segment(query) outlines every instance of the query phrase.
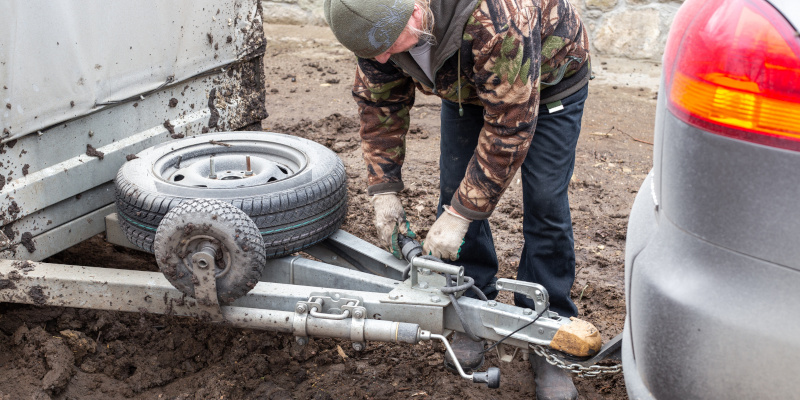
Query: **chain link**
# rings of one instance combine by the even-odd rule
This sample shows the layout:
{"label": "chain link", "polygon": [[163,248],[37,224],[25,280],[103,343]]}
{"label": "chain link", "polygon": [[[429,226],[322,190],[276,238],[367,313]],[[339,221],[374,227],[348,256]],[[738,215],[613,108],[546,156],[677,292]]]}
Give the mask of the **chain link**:
{"label": "chain link", "polygon": [[543,357],[550,364],[575,374],[579,377],[596,377],[602,374],[612,374],[622,372],[622,365],[618,364],[611,366],[606,366],[594,365],[586,367],[573,363],[569,364],[541,345],[535,345],[531,344],[530,346],[538,356]]}

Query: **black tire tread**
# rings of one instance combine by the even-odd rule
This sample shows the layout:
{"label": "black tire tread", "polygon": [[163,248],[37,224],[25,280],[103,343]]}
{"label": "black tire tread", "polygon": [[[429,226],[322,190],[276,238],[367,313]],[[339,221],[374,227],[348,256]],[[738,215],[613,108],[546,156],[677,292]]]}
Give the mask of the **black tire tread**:
{"label": "black tire tread", "polygon": [[[266,264],[264,245],[258,229],[248,215],[229,203],[213,199],[195,199],[183,203],[167,214],[158,229],[155,249],[156,259],[165,276],[177,288],[188,295],[194,297],[194,287],[191,276],[187,274],[179,278],[174,274],[168,274],[165,270],[167,266],[161,264],[170,255],[169,240],[176,241],[188,239],[182,236],[187,223],[199,225],[206,223],[214,224],[224,230],[230,230],[230,236],[238,248],[229,250],[238,261],[233,263],[230,271],[222,277],[217,278],[217,292],[220,302],[229,303],[250,291],[259,280]],[[203,215],[197,221],[191,220],[198,214]]]}
{"label": "black tire tread", "polygon": [[[342,223],[346,215],[347,179],[343,162],[337,157],[333,157],[334,162],[316,165],[322,172],[321,177],[291,189],[259,195],[225,199],[218,199],[240,209],[251,218],[262,233],[268,257],[275,258],[298,251],[324,239],[335,231]],[[141,187],[126,176],[126,170],[123,166],[117,174],[115,195],[120,224],[129,240],[143,250],[152,253],[154,249],[155,232],[167,213],[184,202],[188,198],[150,191]]]}

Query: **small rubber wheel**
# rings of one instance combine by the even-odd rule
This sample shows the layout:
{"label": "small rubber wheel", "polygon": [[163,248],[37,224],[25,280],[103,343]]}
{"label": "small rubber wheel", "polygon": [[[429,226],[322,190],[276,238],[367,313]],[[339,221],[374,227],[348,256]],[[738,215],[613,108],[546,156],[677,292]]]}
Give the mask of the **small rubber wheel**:
{"label": "small rubber wheel", "polygon": [[215,252],[215,271],[217,292],[220,303],[227,304],[249,292],[258,282],[266,263],[265,248],[258,228],[249,216],[231,204],[216,199],[194,199],[185,201],[167,213],[157,228],[155,236],[154,251],[159,268],[172,285],[185,294],[194,297],[194,278],[192,256],[206,247],[212,247]]}

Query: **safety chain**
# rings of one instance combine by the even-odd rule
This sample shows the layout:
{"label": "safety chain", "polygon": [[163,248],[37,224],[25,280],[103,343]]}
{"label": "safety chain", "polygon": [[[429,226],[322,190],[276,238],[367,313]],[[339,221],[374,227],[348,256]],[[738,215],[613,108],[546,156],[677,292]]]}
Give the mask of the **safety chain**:
{"label": "safety chain", "polygon": [[612,374],[622,372],[622,365],[618,364],[611,366],[606,366],[594,365],[587,367],[572,363],[568,364],[546,348],[540,345],[531,344],[530,346],[538,356],[543,357],[550,364],[575,374],[579,377],[596,377],[602,374]]}

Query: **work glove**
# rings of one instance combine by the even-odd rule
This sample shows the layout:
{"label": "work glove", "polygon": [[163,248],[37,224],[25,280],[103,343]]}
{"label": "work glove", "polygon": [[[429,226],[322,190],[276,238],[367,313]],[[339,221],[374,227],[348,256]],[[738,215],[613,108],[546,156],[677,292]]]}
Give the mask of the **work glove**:
{"label": "work glove", "polygon": [[401,201],[394,192],[372,195],[371,200],[375,215],[375,224],[381,244],[390,250],[393,256],[399,259],[403,259],[398,241],[398,235],[402,234],[410,238],[416,238],[416,234],[410,229],[410,224],[407,220]]}
{"label": "work glove", "polygon": [[460,256],[461,247],[464,243],[464,238],[468,229],[469,225],[472,221],[455,213],[449,206],[445,206],[444,211],[431,227],[427,236],[423,243],[423,250],[424,254],[431,255],[443,260],[448,259],[455,262]]}

